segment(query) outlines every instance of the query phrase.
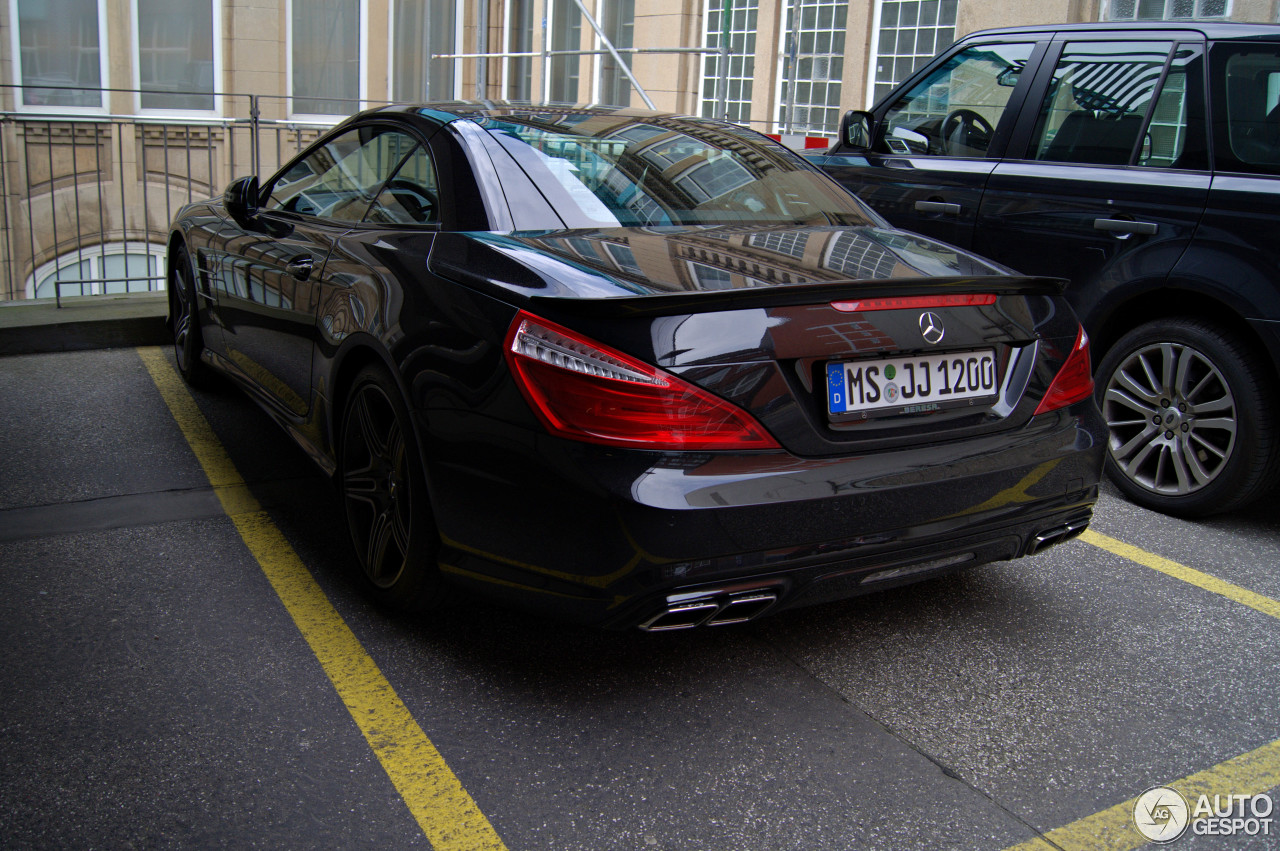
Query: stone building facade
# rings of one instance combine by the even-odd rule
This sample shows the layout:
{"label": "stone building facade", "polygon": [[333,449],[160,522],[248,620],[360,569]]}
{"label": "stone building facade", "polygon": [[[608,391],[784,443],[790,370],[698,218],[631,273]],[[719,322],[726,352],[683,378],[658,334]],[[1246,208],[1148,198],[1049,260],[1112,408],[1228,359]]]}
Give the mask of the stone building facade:
{"label": "stone building facade", "polygon": [[[460,99],[529,100],[607,103],[727,117],[765,132],[831,136],[844,110],[865,107],[959,35],[992,26],[1141,18],[1193,18],[1278,22],[1280,0],[581,0],[147,0],[0,0],[0,176],[4,237],[0,242],[0,299],[105,293],[163,287],[162,245],[168,218],[185,200],[217,193],[232,177],[258,170],[263,176],[329,125],[364,106],[387,102]],[[634,87],[619,60],[627,62],[639,88]]]}

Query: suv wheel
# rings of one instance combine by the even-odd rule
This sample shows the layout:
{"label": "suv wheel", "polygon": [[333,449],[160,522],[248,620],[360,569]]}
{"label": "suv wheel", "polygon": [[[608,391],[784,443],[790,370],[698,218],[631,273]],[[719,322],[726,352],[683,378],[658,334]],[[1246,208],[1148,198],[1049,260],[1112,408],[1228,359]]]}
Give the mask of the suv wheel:
{"label": "suv wheel", "polygon": [[1187,517],[1204,516],[1238,507],[1268,491],[1280,470],[1280,452],[1277,447],[1275,402],[1268,377],[1231,333],[1212,323],[1186,319],[1165,319],[1145,324],[1126,334],[1107,352],[1098,369],[1098,401],[1110,429],[1107,471],[1114,482],[1134,502],[1157,511]]}

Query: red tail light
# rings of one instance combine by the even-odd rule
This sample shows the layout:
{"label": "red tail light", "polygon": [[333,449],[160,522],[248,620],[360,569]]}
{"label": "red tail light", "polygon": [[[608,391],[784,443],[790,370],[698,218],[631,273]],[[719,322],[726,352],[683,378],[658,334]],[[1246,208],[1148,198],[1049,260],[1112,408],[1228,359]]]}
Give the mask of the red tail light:
{"label": "red tail light", "polygon": [[1076,340],[1068,357],[1051,384],[1035,413],[1037,415],[1059,409],[1089,397],[1094,392],[1094,383],[1092,377],[1088,337],[1082,326],[1078,332]]}
{"label": "red tail light", "polygon": [[749,413],[681,379],[546,320],[521,311],[512,323],[504,351],[512,374],[535,413],[552,433],[580,441],[652,449],[776,449],[778,444]]}

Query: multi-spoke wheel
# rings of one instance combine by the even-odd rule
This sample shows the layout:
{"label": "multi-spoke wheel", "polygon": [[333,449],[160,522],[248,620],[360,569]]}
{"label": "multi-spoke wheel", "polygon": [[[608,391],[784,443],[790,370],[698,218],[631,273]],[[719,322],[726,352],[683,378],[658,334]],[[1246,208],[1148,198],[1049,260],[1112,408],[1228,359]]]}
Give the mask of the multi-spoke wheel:
{"label": "multi-spoke wheel", "polygon": [[393,379],[384,370],[370,366],[359,372],[347,396],[340,436],[340,465],[341,487],[350,534],[358,560],[374,595],[383,603],[404,609],[421,609],[438,601],[441,583],[435,560],[439,540],[431,518],[425,481],[408,414]]}
{"label": "multi-spoke wheel", "polygon": [[1110,430],[1107,470],[1120,488],[1134,501],[1159,511],[1186,516],[1202,516],[1241,505],[1265,492],[1274,482],[1277,465],[1275,406],[1265,375],[1250,357],[1247,349],[1224,330],[1210,323],[1188,320],[1158,320],[1133,330],[1114,345],[1099,366],[1099,403]]}
{"label": "multi-spoke wheel", "polygon": [[201,359],[203,348],[203,335],[199,320],[199,312],[196,300],[195,279],[189,256],[183,246],[175,248],[169,262],[168,282],[172,296],[171,306],[175,359],[178,370],[188,384],[195,386],[203,384],[207,377],[207,369]]}

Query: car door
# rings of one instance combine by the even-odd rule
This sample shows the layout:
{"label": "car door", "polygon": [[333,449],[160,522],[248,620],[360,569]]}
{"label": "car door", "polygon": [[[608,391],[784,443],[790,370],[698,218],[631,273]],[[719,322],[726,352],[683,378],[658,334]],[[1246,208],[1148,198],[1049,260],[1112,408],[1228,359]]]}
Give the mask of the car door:
{"label": "car door", "polygon": [[253,222],[229,240],[222,258],[222,286],[218,292],[225,355],[232,369],[289,417],[306,417],[312,405],[312,361],[318,333],[316,323],[327,262],[337,240],[364,218],[383,184],[418,141],[408,134],[387,125],[366,124],[341,133],[314,147],[283,169],[264,190],[262,206]]}
{"label": "car door", "polygon": [[1161,286],[1191,240],[1203,212],[1210,183],[1204,127],[1204,46],[1180,36],[1146,38],[1059,36],[1036,79],[1037,100],[1027,102],[1011,140],[1009,154],[991,173],[978,215],[973,249],[1021,272],[1070,278],[1069,298],[1089,329],[1096,328],[1110,306],[1139,288]]}
{"label": "car door", "polygon": [[876,107],[876,137],[866,153],[827,156],[817,163],[893,224],[963,247],[970,247],[982,193],[1013,127],[1016,113],[1030,83],[1028,69],[1049,39],[1028,35],[1009,41],[997,40],[965,43],[904,84],[902,94]]}

